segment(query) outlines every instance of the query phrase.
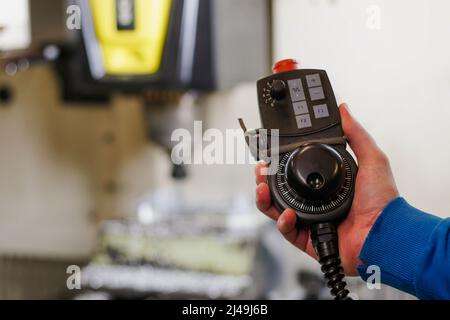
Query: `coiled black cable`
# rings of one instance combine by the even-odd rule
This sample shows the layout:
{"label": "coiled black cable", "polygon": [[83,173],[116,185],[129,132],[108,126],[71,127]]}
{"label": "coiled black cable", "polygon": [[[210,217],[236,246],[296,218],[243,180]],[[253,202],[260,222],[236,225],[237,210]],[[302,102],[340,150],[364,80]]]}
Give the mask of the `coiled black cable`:
{"label": "coiled black cable", "polygon": [[339,255],[338,238],[336,226],[331,223],[319,223],[311,226],[311,236],[312,242],[319,259],[319,263],[321,264],[321,269],[324,275],[331,293],[335,298],[335,300],[352,300],[348,295],[350,291],[345,288],[347,284],[344,280],[343,268],[341,266],[341,261]]}

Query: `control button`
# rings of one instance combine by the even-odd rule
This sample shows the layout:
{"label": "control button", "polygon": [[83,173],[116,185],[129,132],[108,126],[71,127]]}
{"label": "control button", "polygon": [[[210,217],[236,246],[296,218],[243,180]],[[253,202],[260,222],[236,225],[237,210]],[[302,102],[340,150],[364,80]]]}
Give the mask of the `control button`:
{"label": "control button", "polygon": [[308,114],[302,114],[304,115],[300,115],[296,116],[296,119],[297,125],[299,129],[311,127],[312,126],[311,121],[310,115]]}
{"label": "control button", "polygon": [[308,109],[306,101],[299,101],[301,102],[297,102],[293,103],[294,114],[297,115],[308,113]]}
{"label": "control button", "polygon": [[272,69],[273,74],[288,71],[299,69],[299,63],[294,59],[283,59],[285,60],[281,60],[275,63]]}
{"label": "control button", "polygon": [[329,113],[328,108],[326,104],[321,104],[319,105],[313,106],[313,107],[315,118],[322,118],[329,117]]}
{"label": "control button", "polygon": [[325,99],[324,92],[322,87],[316,87],[312,88],[309,88],[309,91],[312,102],[313,101]]}
{"label": "control button", "polygon": [[313,74],[311,75],[307,75],[306,78],[307,83],[308,87],[314,87],[321,86],[320,74]]}
{"label": "control button", "polygon": [[291,79],[293,80],[288,80],[288,84],[292,101],[294,102],[298,101],[305,100],[305,95],[304,93],[301,79]]}
{"label": "control button", "polygon": [[274,80],[272,84],[272,87],[270,93],[271,97],[276,100],[281,100],[285,97],[286,91],[286,84],[281,80]]}

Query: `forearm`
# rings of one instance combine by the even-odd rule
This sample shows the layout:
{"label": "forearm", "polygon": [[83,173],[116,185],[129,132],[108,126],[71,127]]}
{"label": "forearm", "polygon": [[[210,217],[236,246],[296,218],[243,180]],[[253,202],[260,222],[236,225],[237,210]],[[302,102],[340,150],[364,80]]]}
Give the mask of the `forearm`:
{"label": "forearm", "polygon": [[360,255],[363,265],[358,266],[358,270],[362,278],[365,279],[370,275],[365,272],[369,265],[377,265],[381,271],[381,282],[414,295],[421,299],[450,299],[450,219],[442,219],[426,213],[412,207],[402,198],[396,198],[387,205],[374,224],[362,248]]}

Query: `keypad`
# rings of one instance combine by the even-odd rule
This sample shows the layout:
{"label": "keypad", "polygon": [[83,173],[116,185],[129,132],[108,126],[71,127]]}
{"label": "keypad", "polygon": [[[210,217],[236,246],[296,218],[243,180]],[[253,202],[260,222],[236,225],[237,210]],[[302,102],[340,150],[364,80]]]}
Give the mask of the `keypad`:
{"label": "keypad", "polygon": [[306,75],[305,78],[301,78],[291,79],[287,81],[297,125],[298,129],[302,129],[312,127],[311,113],[313,114],[315,119],[325,118],[330,116],[327,104],[323,103],[310,106],[312,108],[312,112],[309,111],[308,104],[304,90],[303,85],[305,83],[309,92],[310,102],[315,101],[324,100],[326,99],[322,85],[320,74],[314,74]]}

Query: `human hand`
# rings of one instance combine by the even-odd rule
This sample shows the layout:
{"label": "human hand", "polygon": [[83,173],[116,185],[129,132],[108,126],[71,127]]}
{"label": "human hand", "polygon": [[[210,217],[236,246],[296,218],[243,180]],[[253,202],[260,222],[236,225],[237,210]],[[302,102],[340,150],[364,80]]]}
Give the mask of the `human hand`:
{"label": "human hand", "polygon": [[[393,177],[388,158],[365,129],[353,118],[346,104],[341,104],[339,108],[344,133],[357,159],[359,167],[356,180],[355,193],[351,209],[347,217],[338,227],[339,243],[339,250],[344,271],[346,275],[357,275],[356,266],[362,263],[358,257],[365,240],[373,224],[385,206],[393,199],[398,196],[397,188]],[[299,230],[296,226],[297,217],[293,209],[287,209],[280,214],[276,208],[272,205],[270,192],[267,182],[267,176],[262,174],[262,170],[268,164],[259,164],[256,168],[256,180],[257,184],[256,195],[256,202],[258,209],[271,218],[277,221],[277,226],[279,230],[288,241],[311,256],[317,259],[308,231],[304,229]]]}

